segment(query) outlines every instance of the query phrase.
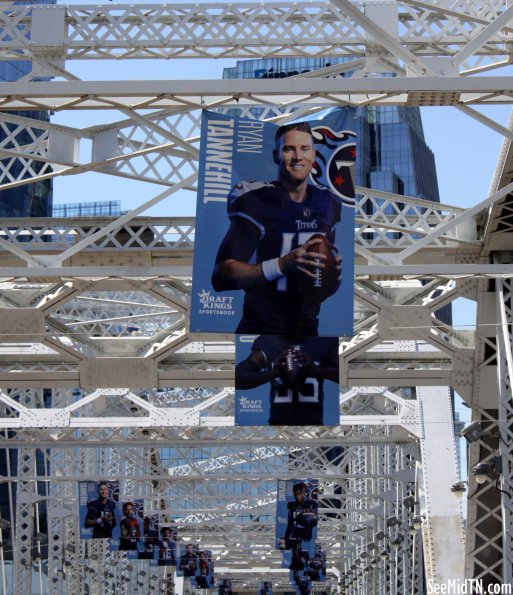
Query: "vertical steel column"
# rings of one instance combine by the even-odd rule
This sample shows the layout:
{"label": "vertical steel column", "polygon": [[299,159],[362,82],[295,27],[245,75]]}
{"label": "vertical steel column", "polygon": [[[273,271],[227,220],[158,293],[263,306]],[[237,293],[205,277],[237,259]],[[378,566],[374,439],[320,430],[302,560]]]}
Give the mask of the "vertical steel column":
{"label": "vertical steel column", "polygon": [[[61,479],[77,475],[77,466],[76,453],[75,449],[58,448],[49,450],[50,468],[51,477],[59,477],[60,481],[53,481],[49,483],[49,499],[47,503],[48,535],[48,595],[80,595],[83,582],[80,571],[85,572],[82,562],[84,558],[79,537],[78,503],[77,499],[78,489],[76,482]],[[73,394],[69,389],[52,389],[52,407],[65,407],[72,402]]]}
{"label": "vertical steel column", "polygon": [[[497,304],[497,310],[499,322],[497,329],[497,355],[499,398],[499,428],[501,440],[500,446],[502,466],[502,481],[500,482],[502,510],[503,542],[503,584],[513,584],[513,391],[512,387],[513,375],[513,282],[510,278],[506,280],[496,280]],[[496,483],[499,484],[499,476]]]}
{"label": "vertical steel column", "polygon": [[423,492],[420,512],[426,516],[423,525],[424,556],[427,580],[440,584],[447,584],[448,579],[463,579],[464,569],[464,544],[463,521],[460,505],[451,490],[451,486],[458,481],[455,441],[450,390],[446,387],[418,387],[417,392],[423,417],[421,441]]}
{"label": "vertical steel column", "polygon": [[[32,448],[19,448],[17,454],[16,511],[11,511],[11,516],[15,516],[15,528],[13,536],[13,559],[14,573],[13,580],[15,593],[42,593],[42,586],[33,585],[33,579],[35,575],[33,567],[33,552],[34,538],[37,531],[38,521],[37,517],[39,500],[37,482],[33,479],[37,474],[36,450]],[[25,406],[31,408],[44,407],[43,389],[32,390],[20,391],[19,396],[19,402]],[[40,560],[36,559],[36,571],[40,574],[42,570]],[[14,470],[11,469],[10,474],[14,475]]]}
{"label": "vertical steel column", "polygon": [[37,489],[36,482],[31,479],[24,480],[25,476],[32,477],[36,475],[35,449],[18,448],[16,496],[15,529],[13,543],[14,587],[15,593],[33,593],[32,582],[33,575],[32,562],[32,544],[35,532],[35,505],[37,501]]}

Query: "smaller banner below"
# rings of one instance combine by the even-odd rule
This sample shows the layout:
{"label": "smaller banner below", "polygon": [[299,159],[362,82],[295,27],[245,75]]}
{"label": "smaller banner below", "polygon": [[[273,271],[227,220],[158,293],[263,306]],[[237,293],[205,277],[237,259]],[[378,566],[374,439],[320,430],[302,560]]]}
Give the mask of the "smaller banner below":
{"label": "smaller banner below", "polygon": [[238,335],[236,339],[235,404],[235,425],[338,425],[340,421],[339,394],[339,339],[334,337],[268,336]]}
{"label": "smaller banner below", "polygon": [[302,584],[304,588],[310,588],[310,584],[314,581],[318,582],[322,582],[326,581],[326,556],[320,544],[316,544],[314,556],[312,556],[304,549],[302,550],[301,555],[302,568],[298,564],[296,569],[290,569],[290,578],[291,584],[294,584],[298,590]]}
{"label": "smaller banner below", "polygon": [[156,547],[159,536],[159,518],[158,514],[150,514],[144,515],[143,522],[143,536],[138,549],[138,559],[145,560],[149,560],[150,565],[156,565],[155,555],[156,557]]}

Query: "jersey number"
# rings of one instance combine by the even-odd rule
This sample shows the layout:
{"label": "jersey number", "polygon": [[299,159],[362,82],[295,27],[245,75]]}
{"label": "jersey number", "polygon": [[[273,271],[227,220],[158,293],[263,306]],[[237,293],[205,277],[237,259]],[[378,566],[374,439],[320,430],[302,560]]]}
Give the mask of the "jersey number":
{"label": "jersey number", "polygon": [[297,390],[289,388],[283,385],[276,386],[276,391],[274,397],[274,404],[281,404],[290,403],[294,402],[294,394],[297,394],[296,402],[301,403],[319,403],[319,384],[317,379],[312,377],[308,377],[301,388]]}

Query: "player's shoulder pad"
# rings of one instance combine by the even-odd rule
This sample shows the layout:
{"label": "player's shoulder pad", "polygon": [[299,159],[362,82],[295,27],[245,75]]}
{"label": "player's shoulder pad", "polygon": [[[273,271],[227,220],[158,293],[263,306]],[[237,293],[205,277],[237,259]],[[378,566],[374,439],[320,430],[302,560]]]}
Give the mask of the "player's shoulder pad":
{"label": "player's shoulder pad", "polygon": [[239,181],[231,190],[228,196],[228,204],[230,204],[246,194],[251,192],[255,192],[263,188],[272,186],[271,182],[257,181]]}
{"label": "player's shoulder pad", "polygon": [[312,185],[312,187],[317,190],[321,193],[324,194],[329,195],[331,199],[338,203],[342,202],[342,200],[339,195],[336,194],[332,189],[325,185],[321,184],[316,184]]}

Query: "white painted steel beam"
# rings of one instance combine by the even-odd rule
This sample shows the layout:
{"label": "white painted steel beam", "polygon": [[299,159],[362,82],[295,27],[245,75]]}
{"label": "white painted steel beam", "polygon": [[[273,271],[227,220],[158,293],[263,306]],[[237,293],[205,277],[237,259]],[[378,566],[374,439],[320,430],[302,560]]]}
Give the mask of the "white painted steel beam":
{"label": "white painted steel beam", "polygon": [[[182,4],[178,7],[166,4],[124,5],[38,7],[33,12],[27,7],[13,6],[0,16],[3,33],[1,40],[2,59],[35,59],[40,70],[47,63],[61,68],[64,60],[85,59],[109,59],[237,57],[245,58],[266,57],[269,53],[289,55],[292,50],[303,56],[321,55],[329,49],[319,49],[319,44],[325,44],[336,55],[360,57],[367,40],[365,23],[356,12],[365,10],[365,3],[347,3],[343,12],[328,3],[317,2],[288,4],[272,2],[257,4],[245,2],[231,5],[207,4]],[[496,2],[492,10],[485,10],[486,3],[431,3],[412,0],[403,2],[396,8],[395,18],[397,25],[396,43],[417,55],[446,57],[465,47],[466,53],[484,56],[508,55],[508,47],[503,43],[509,30],[507,14],[501,19],[507,8],[506,2]]]}
{"label": "white painted steel beam", "polygon": [[222,99],[224,107],[269,103],[277,105],[300,103],[315,106],[333,107],[339,104],[359,106],[369,103],[387,105],[450,105],[497,104],[512,103],[513,83],[509,76],[463,77],[436,77],[424,76],[409,78],[355,78],[331,79],[294,78],[270,80],[210,80],[206,81],[186,80],[162,81],[112,81],[34,82],[0,83],[0,108],[7,111],[80,109],[103,110],[118,107],[134,110],[143,109],[172,109],[179,111],[195,109],[207,109]]}

